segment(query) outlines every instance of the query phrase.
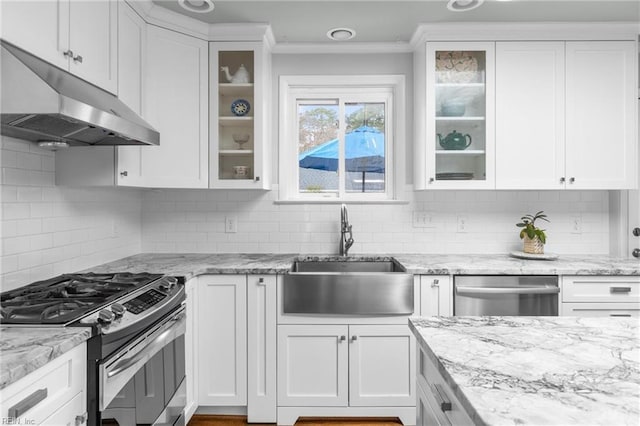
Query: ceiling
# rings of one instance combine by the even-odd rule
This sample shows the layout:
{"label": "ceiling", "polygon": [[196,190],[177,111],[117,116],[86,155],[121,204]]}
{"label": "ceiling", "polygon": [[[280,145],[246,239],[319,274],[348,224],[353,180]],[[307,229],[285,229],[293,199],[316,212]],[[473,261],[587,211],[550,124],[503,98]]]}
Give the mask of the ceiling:
{"label": "ceiling", "polygon": [[[575,22],[599,21],[604,22],[640,22],[640,0],[517,0],[509,1],[487,0],[478,8],[464,12],[452,12],[447,9],[447,0],[350,0],[346,1],[328,0],[213,0],[215,6],[212,11],[205,13],[196,13],[185,10],[178,4],[178,0],[153,0],[153,3],[174,11],[208,23],[270,23],[277,43],[296,42],[320,43],[329,41],[326,35],[328,30],[338,27],[348,27],[355,30],[357,36],[351,41],[364,42],[408,42],[419,23],[466,22],[544,22],[548,21]],[[201,0],[186,0],[196,2]]]}

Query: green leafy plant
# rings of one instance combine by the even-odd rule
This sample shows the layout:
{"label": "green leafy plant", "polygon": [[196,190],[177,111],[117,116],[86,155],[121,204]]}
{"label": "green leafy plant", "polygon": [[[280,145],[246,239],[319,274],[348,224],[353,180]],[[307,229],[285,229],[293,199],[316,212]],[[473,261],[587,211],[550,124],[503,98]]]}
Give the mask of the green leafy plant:
{"label": "green leafy plant", "polygon": [[522,217],[520,222],[515,225],[518,227],[523,228],[520,232],[520,238],[524,239],[525,235],[531,239],[535,239],[536,235],[543,244],[546,243],[546,237],[545,230],[539,228],[535,226],[536,220],[542,220],[548,222],[549,221],[543,211],[539,211],[534,215],[528,214]]}

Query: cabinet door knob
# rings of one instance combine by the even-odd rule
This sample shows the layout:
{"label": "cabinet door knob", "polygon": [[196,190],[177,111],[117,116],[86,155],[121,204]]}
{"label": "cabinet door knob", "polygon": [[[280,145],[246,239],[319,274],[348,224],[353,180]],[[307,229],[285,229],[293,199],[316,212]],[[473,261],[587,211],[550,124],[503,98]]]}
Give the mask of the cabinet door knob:
{"label": "cabinet door knob", "polygon": [[572,184],[575,182],[575,177],[571,177],[569,180],[569,183]]}
{"label": "cabinet door knob", "polygon": [[640,235],[640,227],[636,227],[632,230],[632,234],[637,237],[639,237]]}
{"label": "cabinet door knob", "polygon": [[341,343],[345,341],[346,340],[346,336],[342,335],[341,335],[339,339],[340,344]]}
{"label": "cabinet door knob", "polygon": [[124,177],[128,176],[128,171],[122,171],[121,173],[120,171],[120,176]]}
{"label": "cabinet door knob", "polygon": [[565,177],[561,177],[560,179],[560,183],[565,183],[566,180]]}
{"label": "cabinet door knob", "polygon": [[432,282],[431,287],[439,287],[439,279],[434,279]]}
{"label": "cabinet door knob", "polygon": [[351,341],[352,343],[358,340],[358,337],[355,335],[351,337]]}
{"label": "cabinet door knob", "polygon": [[263,279],[262,277],[258,279],[258,285],[264,285],[262,286],[266,285],[265,282],[264,277]]}
{"label": "cabinet door knob", "polygon": [[259,182],[260,181],[260,177],[258,176],[257,175],[254,179],[255,182]]}
{"label": "cabinet door knob", "polygon": [[436,178],[431,177],[430,179],[429,177],[429,184],[430,184],[434,183],[435,179]]}
{"label": "cabinet door knob", "polygon": [[86,412],[84,413],[76,416],[75,419],[75,426],[79,426],[85,424],[87,420],[88,416],[88,413]]}
{"label": "cabinet door knob", "polygon": [[74,56],[73,59],[74,62],[82,63],[83,61],[83,59],[81,55],[76,55],[78,56]]}
{"label": "cabinet door knob", "polygon": [[73,52],[72,50],[68,50],[63,52],[63,56],[67,57],[67,58],[71,57],[72,59],[74,56]]}

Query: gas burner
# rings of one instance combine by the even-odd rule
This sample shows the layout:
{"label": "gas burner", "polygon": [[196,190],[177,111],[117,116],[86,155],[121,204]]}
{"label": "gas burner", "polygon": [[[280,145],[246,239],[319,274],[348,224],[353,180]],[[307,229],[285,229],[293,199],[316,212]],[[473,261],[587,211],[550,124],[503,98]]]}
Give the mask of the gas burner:
{"label": "gas burner", "polygon": [[104,274],[86,273],[84,274],[65,274],[58,277],[33,283],[24,287],[0,294],[0,323],[5,324],[65,324],[75,320],[92,311],[148,284],[160,278],[162,274],[138,273],[116,273]]}

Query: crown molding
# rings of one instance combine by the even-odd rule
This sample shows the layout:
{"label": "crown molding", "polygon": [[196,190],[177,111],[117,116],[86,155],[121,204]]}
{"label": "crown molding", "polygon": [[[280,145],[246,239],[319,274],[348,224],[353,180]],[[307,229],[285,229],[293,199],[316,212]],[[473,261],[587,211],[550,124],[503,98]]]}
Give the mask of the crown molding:
{"label": "crown molding", "polygon": [[240,23],[218,24],[209,24],[156,5],[150,0],[125,0],[148,24],[155,25],[208,41],[257,41],[264,42],[267,48],[271,49],[276,43],[271,27],[266,23]]}
{"label": "crown molding", "polygon": [[277,43],[273,48],[273,53],[280,54],[359,54],[382,53],[409,53],[413,52],[412,46],[405,42],[378,43],[360,42],[340,42],[310,43],[300,42],[298,43]]}
{"label": "crown molding", "polygon": [[637,41],[640,33],[640,24],[636,22],[600,22],[578,23],[573,22],[513,23],[496,22],[470,23],[449,23],[420,24],[414,32],[409,44],[415,50],[428,41],[471,41],[488,40],[492,41],[513,40],[629,40]]}

